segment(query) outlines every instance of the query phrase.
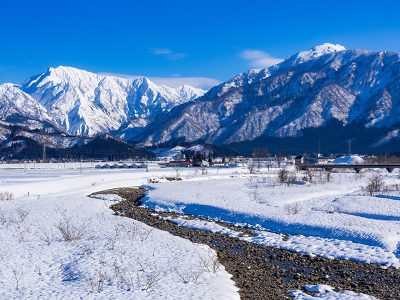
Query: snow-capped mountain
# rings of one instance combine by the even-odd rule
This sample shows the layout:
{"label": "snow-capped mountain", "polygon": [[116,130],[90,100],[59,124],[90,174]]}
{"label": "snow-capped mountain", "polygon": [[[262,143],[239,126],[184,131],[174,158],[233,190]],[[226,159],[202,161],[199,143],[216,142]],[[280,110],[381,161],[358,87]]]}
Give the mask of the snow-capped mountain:
{"label": "snow-capped mountain", "polygon": [[175,106],[192,100],[202,95],[205,91],[187,86],[172,88],[155,84],[146,78],[130,79],[97,74],[74,68],[61,66],[56,68],[49,68],[46,72],[32,77],[22,84],[21,90],[33,97],[39,103],[46,108],[54,123],[71,134],[84,135],[92,135],[118,131],[122,132],[129,128],[141,128],[154,119],[161,113],[169,110]]}
{"label": "snow-capped mountain", "polygon": [[[202,141],[215,144],[229,144],[269,137],[281,138],[300,137],[309,129],[323,128],[333,122],[339,122],[343,128],[359,126],[365,129],[373,128],[380,132],[375,141],[369,140],[371,144],[389,136],[393,139],[400,123],[400,55],[392,52],[380,52],[360,50],[346,50],[343,46],[326,43],[312,49],[295,54],[278,64],[262,70],[252,70],[240,74],[228,81],[213,88],[202,97],[177,107],[149,126],[142,137],[147,145],[169,143],[174,141],[187,142]],[[351,138],[356,138],[362,132],[357,130]]]}
{"label": "snow-capped mountain", "polygon": [[47,114],[47,110],[39,103],[29,95],[20,90],[18,86],[10,83],[0,84],[0,112],[1,120],[6,121],[13,119],[14,120],[20,119],[21,120],[34,120],[46,122],[50,122],[51,120],[50,116]]}
{"label": "snow-capped mountain", "polygon": [[381,147],[400,140],[400,56],[396,53],[353,49],[347,50],[343,46],[326,43],[308,50],[297,53],[278,64],[265,69],[253,69],[242,73],[206,92],[189,86],[173,88],[155,84],[145,77],[132,79],[122,77],[97,74],[69,67],[50,68],[46,72],[28,79],[21,87],[11,84],[0,85],[0,113],[3,121],[8,122],[0,134],[3,140],[11,133],[12,123],[32,129],[81,135],[92,135],[106,133],[145,145],[168,145],[184,143],[208,143],[217,145],[253,143],[252,147],[261,141],[263,145],[277,143],[280,147],[290,140],[289,149],[299,149],[318,140],[325,140],[328,151],[343,151],[335,146],[351,139],[354,146]]}

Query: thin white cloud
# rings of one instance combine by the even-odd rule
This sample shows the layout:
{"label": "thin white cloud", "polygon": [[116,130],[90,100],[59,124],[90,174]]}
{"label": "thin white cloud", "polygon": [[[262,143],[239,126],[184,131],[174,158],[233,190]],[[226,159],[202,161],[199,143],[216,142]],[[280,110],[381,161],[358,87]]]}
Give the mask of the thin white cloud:
{"label": "thin white cloud", "polygon": [[152,54],[157,55],[168,55],[173,53],[173,51],[171,49],[167,48],[151,48],[150,51]]}
{"label": "thin white cloud", "polygon": [[187,57],[187,54],[184,52],[176,52],[169,48],[150,48],[149,51],[151,54],[159,56],[162,56],[169,60],[178,60]]}
{"label": "thin white cloud", "polygon": [[[185,85],[189,85],[194,87],[203,89],[207,90],[221,83],[221,81],[217,79],[208,77],[181,77],[177,76],[167,77],[159,77],[145,76],[155,83],[159,85],[164,85],[170,87],[177,87]],[[110,73],[99,73],[105,75],[115,76],[130,79],[134,79],[141,78],[144,76],[133,75],[129,75]]]}
{"label": "thin white cloud", "polygon": [[250,66],[256,68],[265,68],[279,63],[283,60],[282,59],[273,57],[269,54],[260,50],[248,49],[246,49],[239,54],[240,57],[247,61],[248,61]]}
{"label": "thin white cloud", "polygon": [[217,79],[213,78],[205,77],[150,77],[150,81],[151,80],[156,83],[161,85],[165,85],[171,87],[176,87],[184,85],[189,85],[198,88],[206,89],[207,90],[219,84],[220,84],[221,81]]}

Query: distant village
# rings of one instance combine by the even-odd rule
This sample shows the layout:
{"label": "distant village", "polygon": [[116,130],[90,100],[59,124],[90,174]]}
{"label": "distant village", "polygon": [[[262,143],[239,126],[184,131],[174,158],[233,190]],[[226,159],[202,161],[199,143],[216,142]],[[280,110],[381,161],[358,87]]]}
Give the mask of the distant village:
{"label": "distant village", "polygon": [[39,160],[28,160],[18,159],[0,161],[0,163],[17,164],[26,163],[24,164],[47,163],[73,163],[82,162],[86,163],[90,162],[93,167],[101,169],[132,168],[146,168],[150,165],[157,165],[162,168],[166,167],[179,168],[200,167],[198,168],[217,167],[235,167],[251,164],[256,164],[260,167],[279,167],[282,165],[295,165],[299,167],[304,167],[333,164],[334,165],[344,164],[351,165],[361,165],[380,164],[385,165],[389,164],[400,165],[400,156],[388,156],[358,155],[349,153],[333,154],[328,155],[317,153],[313,153],[298,155],[271,155],[267,149],[254,149],[253,153],[248,156],[232,155],[216,155],[211,147],[198,145],[188,148],[179,146],[169,149],[167,148],[155,149],[153,151],[154,156],[145,158],[139,157],[121,160],[97,159],[63,159],[47,158],[44,156]]}

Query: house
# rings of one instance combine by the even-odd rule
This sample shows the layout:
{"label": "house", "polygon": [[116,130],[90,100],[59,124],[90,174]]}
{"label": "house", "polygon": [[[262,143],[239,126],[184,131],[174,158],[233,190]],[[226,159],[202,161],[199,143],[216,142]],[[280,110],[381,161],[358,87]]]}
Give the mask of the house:
{"label": "house", "polygon": [[172,160],[165,164],[167,165],[165,166],[178,168],[183,167],[190,167],[192,164],[193,163],[189,160]]}
{"label": "house", "polygon": [[311,154],[309,155],[299,155],[295,157],[295,165],[305,165],[324,164],[328,164],[333,162],[335,158],[336,157],[328,156],[324,156],[320,154]]}
{"label": "house", "polygon": [[295,157],[295,165],[311,165],[316,164],[318,163],[318,159],[317,156],[301,155],[299,155]]}
{"label": "house", "polygon": [[316,163],[321,164],[328,164],[333,163],[333,162],[335,159],[335,157],[329,156],[318,156],[317,158],[318,162]]}
{"label": "house", "polygon": [[192,166],[195,167],[209,167],[209,165],[210,165],[208,161],[199,159],[197,160],[193,160]]}

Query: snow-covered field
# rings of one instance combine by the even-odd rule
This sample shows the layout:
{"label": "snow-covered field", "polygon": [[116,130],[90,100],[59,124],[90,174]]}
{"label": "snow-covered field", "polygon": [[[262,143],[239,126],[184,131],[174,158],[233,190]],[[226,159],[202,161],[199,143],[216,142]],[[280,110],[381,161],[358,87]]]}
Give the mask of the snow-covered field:
{"label": "snow-covered field", "polygon": [[[14,199],[0,202],[0,299],[214,299],[238,299],[239,295],[229,275],[222,267],[215,273],[204,267],[204,262],[214,263],[217,255],[207,246],[192,243],[186,240],[152,228],[133,220],[113,215],[108,207],[111,202],[119,199],[110,197],[88,198],[87,194],[109,188],[140,185],[146,183],[149,176],[170,175],[175,171],[157,170],[147,173],[143,170],[98,170],[87,168],[80,169],[79,164],[73,169],[56,168],[26,169],[0,169],[0,192],[10,192],[14,194]],[[77,238],[67,242],[68,236]],[[63,238],[62,231],[69,233]]]}
{"label": "snow-covered field", "polygon": [[[314,174],[314,183],[305,183],[298,180],[306,174],[301,172],[297,173],[298,184],[288,185],[278,183],[276,170],[257,175],[233,174],[216,174],[222,170],[210,170],[207,175],[198,175],[184,178],[183,182],[165,182],[148,185],[149,192],[145,199],[146,205],[157,209],[174,211],[189,214],[200,215],[234,223],[248,224],[257,228],[257,236],[253,237],[252,241],[263,244],[292,250],[311,255],[318,255],[331,258],[335,257],[396,266],[400,266],[400,193],[395,191],[384,194],[379,193],[374,196],[368,196],[362,189],[374,174],[379,174],[388,186],[400,184],[398,171],[390,174],[385,171],[366,171],[359,175],[354,172],[342,173],[332,173],[329,182],[326,182],[325,174]],[[286,234],[296,234],[286,238]],[[238,170],[243,173],[244,169]]]}
{"label": "snow-covered field", "polygon": [[[0,298],[39,299],[47,298],[124,299],[239,299],[238,291],[223,266],[215,273],[204,267],[204,261],[215,262],[216,254],[208,246],[195,244],[135,221],[112,214],[109,204],[121,198],[111,195],[99,195],[96,199],[85,196],[93,192],[116,187],[144,185],[150,190],[144,200],[146,205],[159,209],[209,217],[255,228],[255,236],[244,236],[233,230],[210,221],[186,219],[182,216],[170,220],[182,226],[194,227],[237,237],[248,241],[314,255],[343,258],[399,267],[400,217],[400,195],[395,191],[368,197],[361,189],[377,171],[365,171],[361,174],[351,173],[332,173],[329,183],[322,180],[324,175],[314,175],[313,183],[302,184],[304,173],[298,173],[296,183],[289,186],[277,182],[277,169],[263,170],[260,174],[250,175],[246,168],[210,168],[207,175],[196,169],[163,169],[152,167],[148,173],[145,169],[131,169],[101,170],[77,163],[65,168],[53,164],[41,165],[34,169],[0,167],[0,192],[13,192],[14,199],[0,202]],[[292,296],[296,299],[359,299],[360,295],[345,291],[335,293],[324,290],[313,296],[301,291],[293,291]],[[400,184],[398,172],[390,174],[382,171],[380,175],[387,185]],[[79,239],[66,242],[61,232],[68,229]],[[164,178],[178,175],[182,181],[169,181]],[[149,184],[149,178],[158,179],[159,183]]]}

